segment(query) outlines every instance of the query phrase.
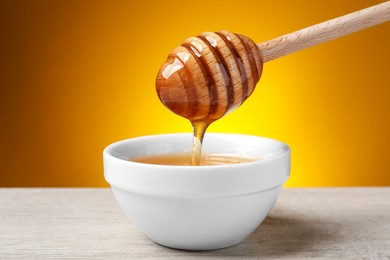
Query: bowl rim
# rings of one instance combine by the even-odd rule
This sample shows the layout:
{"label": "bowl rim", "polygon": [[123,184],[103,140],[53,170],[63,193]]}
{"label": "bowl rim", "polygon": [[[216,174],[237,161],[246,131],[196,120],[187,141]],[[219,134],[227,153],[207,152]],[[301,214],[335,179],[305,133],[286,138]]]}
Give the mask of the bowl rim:
{"label": "bowl rim", "polygon": [[254,135],[245,134],[225,133],[212,132],[207,134],[208,137],[217,136],[235,136],[237,137],[242,136],[248,138],[253,138],[271,141],[282,146],[281,152],[269,158],[262,160],[257,160],[249,162],[245,162],[236,164],[211,165],[203,165],[194,167],[190,165],[187,166],[175,165],[150,164],[132,161],[119,158],[111,153],[117,147],[124,145],[129,142],[135,142],[141,140],[148,139],[169,137],[178,136],[191,136],[192,138],[192,133],[176,133],[160,134],[140,136],[135,137],[117,141],[111,144],[104,148],[103,152],[103,156],[122,164],[122,163],[135,166],[144,167],[152,169],[155,168],[159,168],[181,170],[190,171],[201,172],[207,169],[240,168],[245,166],[261,164],[267,164],[284,157],[289,155],[291,152],[290,146],[281,141],[271,138]]}

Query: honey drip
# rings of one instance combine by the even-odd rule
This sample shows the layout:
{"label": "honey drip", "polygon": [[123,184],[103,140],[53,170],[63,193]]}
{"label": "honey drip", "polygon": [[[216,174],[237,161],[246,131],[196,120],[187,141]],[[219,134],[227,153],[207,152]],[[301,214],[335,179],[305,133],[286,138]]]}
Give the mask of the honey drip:
{"label": "honey drip", "polygon": [[193,140],[192,157],[191,162],[193,166],[198,166],[200,163],[202,147],[203,140],[206,130],[209,125],[209,124],[203,121],[197,121],[199,122],[194,122],[192,123],[193,129]]}

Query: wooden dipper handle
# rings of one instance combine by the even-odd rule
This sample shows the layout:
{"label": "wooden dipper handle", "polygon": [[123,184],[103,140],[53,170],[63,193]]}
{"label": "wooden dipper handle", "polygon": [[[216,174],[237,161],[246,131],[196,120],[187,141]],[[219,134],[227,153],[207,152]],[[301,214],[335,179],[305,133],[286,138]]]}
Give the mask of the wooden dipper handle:
{"label": "wooden dipper handle", "polygon": [[390,1],[389,1],[355,12],[321,23],[290,33],[268,41],[258,44],[258,46],[263,55],[264,61],[265,62],[278,58],[303,49],[334,39],[386,22],[390,21]]}

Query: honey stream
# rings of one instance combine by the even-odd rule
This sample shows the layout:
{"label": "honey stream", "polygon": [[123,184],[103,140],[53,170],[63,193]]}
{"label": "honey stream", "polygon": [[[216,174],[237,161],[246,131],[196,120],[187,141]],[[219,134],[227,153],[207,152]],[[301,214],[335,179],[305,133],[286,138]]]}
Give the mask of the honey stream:
{"label": "honey stream", "polygon": [[193,130],[193,138],[192,157],[191,162],[193,166],[199,166],[201,157],[202,146],[203,140],[206,130],[209,125],[210,124],[203,121],[199,121],[197,122],[192,122]]}

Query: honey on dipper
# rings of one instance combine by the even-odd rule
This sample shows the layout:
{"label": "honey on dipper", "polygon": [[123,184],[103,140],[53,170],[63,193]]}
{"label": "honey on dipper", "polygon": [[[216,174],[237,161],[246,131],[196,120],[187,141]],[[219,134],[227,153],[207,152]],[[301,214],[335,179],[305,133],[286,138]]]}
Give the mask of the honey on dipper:
{"label": "honey on dipper", "polygon": [[159,70],[156,81],[156,87],[157,93],[162,103],[173,112],[189,120],[193,127],[194,137],[192,161],[192,165],[199,165],[202,141],[207,127],[212,123],[238,107],[250,96],[261,76],[263,65],[263,58],[256,44],[250,39],[244,36],[226,31],[208,32],[187,39],[170,53],[166,61]]}

